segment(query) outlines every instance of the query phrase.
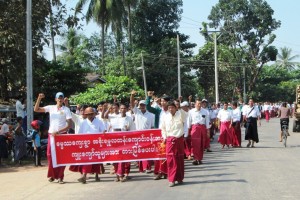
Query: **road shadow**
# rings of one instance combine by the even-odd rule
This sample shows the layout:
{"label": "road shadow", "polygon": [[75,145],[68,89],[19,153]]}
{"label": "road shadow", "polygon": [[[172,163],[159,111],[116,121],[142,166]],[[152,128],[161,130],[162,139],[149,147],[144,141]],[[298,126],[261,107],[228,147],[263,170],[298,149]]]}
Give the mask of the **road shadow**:
{"label": "road shadow", "polygon": [[244,179],[225,179],[221,180],[215,180],[199,181],[184,181],[184,185],[183,183],[182,186],[189,185],[202,184],[217,183],[222,183],[235,182],[242,183],[246,183],[248,182]]}

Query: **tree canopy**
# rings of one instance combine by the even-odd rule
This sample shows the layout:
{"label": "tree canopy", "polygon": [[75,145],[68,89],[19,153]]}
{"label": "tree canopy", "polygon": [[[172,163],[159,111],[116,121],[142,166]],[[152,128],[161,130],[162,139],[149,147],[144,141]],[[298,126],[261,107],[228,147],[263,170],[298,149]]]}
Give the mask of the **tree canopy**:
{"label": "tree canopy", "polygon": [[[208,98],[211,102],[215,100],[214,53],[213,36],[209,33],[212,29],[216,31],[217,42],[220,101],[226,101],[241,99],[244,82],[247,87],[247,96],[255,97],[258,101],[274,101],[286,98],[290,102],[294,95],[293,89],[300,80],[299,63],[294,61],[299,55],[292,55],[290,47],[285,47],[278,50],[273,44],[275,38],[274,31],[280,27],[280,21],[274,18],[274,12],[266,0],[220,0],[211,10],[207,22],[204,22],[199,37],[204,36],[206,41],[196,54],[192,51],[196,44],[190,41],[189,36],[182,33],[178,30],[182,15],[183,0],[78,0],[75,7],[70,9],[59,0],[49,0],[41,1],[33,0],[33,47],[34,93],[44,92],[52,96],[58,91],[63,91],[66,96],[72,96],[73,103],[95,104],[103,100],[111,100],[113,95],[118,95],[119,100],[128,101],[129,92],[133,89],[139,91],[140,97],[144,99],[143,76],[139,68],[144,65],[148,90],[153,90],[158,95],[167,94],[175,98],[178,97],[178,67],[177,36],[179,36],[181,79],[182,96],[186,97],[190,95],[200,98]],[[0,92],[2,99],[8,99],[26,92],[26,62],[26,28],[25,24],[26,16],[26,0],[20,1],[0,1],[1,12],[0,17]],[[89,72],[100,74],[108,83],[98,85],[94,88],[89,88],[84,76]],[[85,35],[81,28],[81,24],[94,20],[101,28],[90,36]],[[53,61],[46,61],[43,48],[53,49]],[[60,55],[56,56],[55,49],[60,51]],[[269,61],[276,61],[275,66]]]}

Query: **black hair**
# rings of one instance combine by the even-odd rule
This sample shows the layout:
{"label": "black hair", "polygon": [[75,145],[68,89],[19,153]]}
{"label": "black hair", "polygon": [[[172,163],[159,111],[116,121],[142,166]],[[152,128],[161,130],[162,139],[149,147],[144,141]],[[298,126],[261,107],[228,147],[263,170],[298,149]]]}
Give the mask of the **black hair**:
{"label": "black hair", "polygon": [[231,103],[233,104],[232,105],[236,107],[237,107],[237,102],[235,101]]}
{"label": "black hair", "polygon": [[116,102],[112,104],[115,106],[116,106],[120,107],[120,103]]}
{"label": "black hair", "polygon": [[128,108],[128,104],[124,103],[120,103],[119,107],[124,106],[127,108]]}
{"label": "black hair", "polygon": [[100,101],[98,105],[103,105],[107,102],[104,101],[101,101],[101,103]]}
{"label": "black hair", "polygon": [[16,118],[16,121],[19,122],[22,120],[23,120],[23,118],[19,116],[19,117]]}
{"label": "black hair", "polygon": [[176,109],[176,106],[174,102],[175,101],[168,101],[168,106],[174,106]]}

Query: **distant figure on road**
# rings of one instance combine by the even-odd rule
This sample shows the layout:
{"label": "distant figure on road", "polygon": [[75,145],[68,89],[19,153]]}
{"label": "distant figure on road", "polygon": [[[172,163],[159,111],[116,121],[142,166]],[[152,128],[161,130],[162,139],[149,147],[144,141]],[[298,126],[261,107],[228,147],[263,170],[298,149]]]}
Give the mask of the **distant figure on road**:
{"label": "distant figure on road", "polygon": [[249,140],[248,141],[247,147],[254,147],[254,142],[258,143],[259,142],[257,126],[257,122],[259,122],[259,125],[261,125],[260,120],[260,112],[258,108],[254,105],[253,99],[250,99],[249,102],[249,106],[245,107],[244,111],[243,112],[244,121],[246,121],[246,127],[245,136],[245,140]]}
{"label": "distant figure on road", "polygon": [[[280,142],[282,142],[282,138],[283,134],[282,131],[282,127],[283,121],[286,121],[287,123],[287,130],[289,126],[289,118],[291,115],[290,109],[287,107],[287,103],[285,102],[283,102],[282,105],[279,110],[278,117],[280,117],[280,125],[281,129],[280,136]],[[289,132],[288,135],[289,137]]]}
{"label": "distant figure on road", "polygon": [[219,111],[217,117],[220,121],[220,134],[218,140],[218,141],[222,146],[222,150],[226,144],[229,149],[230,144],[231,145],[232,145],[233,135],[231,127],[232,127],[232,111],[228,109],[228,103],[226,102],[224,102],[223,109]]}

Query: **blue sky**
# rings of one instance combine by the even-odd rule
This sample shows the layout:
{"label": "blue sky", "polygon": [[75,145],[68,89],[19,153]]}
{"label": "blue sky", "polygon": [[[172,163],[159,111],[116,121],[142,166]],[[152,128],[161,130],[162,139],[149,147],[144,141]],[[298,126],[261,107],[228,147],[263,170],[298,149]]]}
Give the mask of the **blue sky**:
{"label": "blue sky", "polygon": [[[278,48],[284,47],[288,47],[292,49],[292,55],[300,54],[300,41],[298,38],[300,28],[299,23],[300,1],[290,0],[267,0],[268,4],[271,6],[274,11],[274,18],[281,21],[281,27],[274,32],[277,37],[273,44]],[[217,4],[218,0],[183,0],[183,12],[179,30],[180,32],[190,36],[190,42],[198,44],[193,53],[197,53],[199,48],[204,45],[205,42],[203,37],[199,34],[199,30],[203,21],[208,21],[207,17],[209,14],[212,7]],[[84,27],[84,32],[87,36],[95,32],[100,32],[100,28],[97,27],[93,22]],[[47,58],[51,59],[50,49],[46,47],[45,51]],[[73,0],[67,0],[68,4],[73,7],[77,1]],[[300,62],[300,58],[294,61]]]}

